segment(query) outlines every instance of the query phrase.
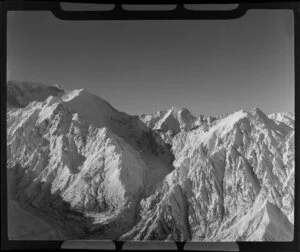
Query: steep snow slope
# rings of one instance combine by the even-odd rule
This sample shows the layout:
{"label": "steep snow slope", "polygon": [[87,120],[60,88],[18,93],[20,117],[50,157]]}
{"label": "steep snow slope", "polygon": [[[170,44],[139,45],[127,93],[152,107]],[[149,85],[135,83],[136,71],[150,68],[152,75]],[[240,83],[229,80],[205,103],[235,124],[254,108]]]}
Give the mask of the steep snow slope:
{"label": "steep snow slope", "polygon": [[[294,208],[294,115],[290,113],[265,115],[258,107],[249,112],[239,111],[218,117],[193,116],[186,109],[178,110],[174,108],[141,117],[130,116],[115,109],[106,101],[82,89],[72,91],[64,95],[57,94],[50,96],[46,92],[42,99],[36,97],[27,99],[28,104],[7,111],[7,142],[8,174],[11,187],[9,192],[10,234],[14,239],[36,239],[33,233],[40,232],[38,239],[81,239],[188,240],[212,241],[257,240],[291,240],[293,236]],[[28,228],[23,230],[25,224]]]}
{"label": "steep snow slope", "polygon": [[65,93],[64,92],[63,90],[55,86],[46,86],[39,83],[27,82],[12,81],[8,81],[7,84],[7,105],[8,109],[11,108],[15,108],[26,107],[30,102],[35,101],[43,101],[49,97],[50,95],[53,96],[61,96]]}
{"label": "steep snow slope", "polygon": [[[83,220],[82,235],[89,235],[93,230],[109,238],[114,239],[121,233],[134,224],[136,217],[136,206],[139,199],[151,193],[155,187],[172,169],[172,155],[169,147],[165,145],[163,141],[155,141],[159,138],[136,117],[132,117],[118,111],[105,101],[100,98],[81,90],[76,90],[60,98],[50,96],[45,102],[32,102],[26,108],[9,111],[7,115],[8,132],[7,141],[8,170],[18,178],[16,192],[18,200],[37,209],[43,209],[44,213],[56,210],[67,211],[72,210],[70,217],[72,219],[76,212],[84,214],[79,218]],[[75,225],[72,221],[67,220],[71,226]],[[54,206],[48,207],[50,201]]]}
{"label": "steep snow slope", "polygon": [[158,132],[161,137],[165,142],[170,144],[174,136],[180,132],[185,131],[189,131],[200,127],[206,131],[217,119],[216,117],[208,117],[201,115],[198,117],[193,116],[186,108],[179,109],[172,107],[171,109],[159,111],[153,114],[145,115],[140,116],[140,118],[147,126],[151,128],[155,131]]}
{"label": "steep snow slope", "polygon": [[[156,194],[146,199],[143,203],[144,209],[141,221],[129,232],[123,235],[121,239],[150,239],[197,240],[254,240],[291,240],[293,236],[292,228],[293,218],[294,162],[293,137],[292,130],[288,132],[269,118],[259,109],[254,109],[251,113],[239,111],[222,119],[207,131],[200,129],[180,133],[173,138],[172,148],[175,156],[174,166],[175,170],[166,177],[163,185]],[[264,208],[260,211],[254,202],[262,192]],[[240,220],[243,224],[237,224]]]}
{"label": "steep snow slope", "polygon": [[174,107],[171,108],[165,111],[160,111],[152,115],[143,115],[140,117],[143,122],[149,127],[153,128],[153,129],[165,132],[170,131],[172,135],[173,134],[177,134],[178,133],[182,130],[187,131],[191,129],[194,125],[196,119],[188,110],[184,108],[180,110]]}
{"label": "steep snow slope", "polygon": [[293,232],[293,227],[285,215],[283,215],[278,207],[264,199],[266,192],[262,192],[258,196],[255,201],[250,211],[239,220],[227,229],[226,228],[232,220],[229,220],[229,222],[225,222],[220,228],[220,230],[214,239],[218,241],[223,241],[244,240],[246,236],[248,241],[267,241],[290,240],[292,239],[291,235]]}
{"label": "steep snow slope", "polygon": [[275,120],[275,122],[279,124],[280,122],[285,124],[291,127],[292,128],[294,128],[294,113],[289,112],[287,113],[274,113],[269,115],[269,118]]}

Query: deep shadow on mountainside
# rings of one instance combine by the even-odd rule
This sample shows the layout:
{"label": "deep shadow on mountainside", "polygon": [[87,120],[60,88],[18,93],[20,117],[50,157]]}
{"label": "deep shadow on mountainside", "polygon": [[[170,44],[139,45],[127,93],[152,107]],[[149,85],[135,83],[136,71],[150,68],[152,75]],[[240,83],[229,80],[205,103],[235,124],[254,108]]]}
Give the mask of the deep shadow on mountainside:
{"label": "deep shadow on mountainside", "polygon": [[287,241],[293,239],[294,203],[294,113],[276,113],[267,115],[257,107],[248,112],[242,110],[218,117],[194,116],[186,109],[172,108],[148,115],[132,116],[117,110],[106,101],[82,89],[67,92],[58,87],[12,81],[7,83],[7,153],[9,192],[9,232],[11,239],[91,239],[205,241]]}

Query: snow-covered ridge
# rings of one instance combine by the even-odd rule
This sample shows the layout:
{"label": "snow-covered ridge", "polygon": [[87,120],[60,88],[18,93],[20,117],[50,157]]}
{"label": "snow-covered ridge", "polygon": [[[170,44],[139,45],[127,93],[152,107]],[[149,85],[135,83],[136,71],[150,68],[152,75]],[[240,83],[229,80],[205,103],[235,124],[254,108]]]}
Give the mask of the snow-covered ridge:
{"label": "snow-covered ridge", "polygon": [[[150,237],[157,237],[161,239],[219,241],[250,240],[292,240],[293,234],[293,221],[294,168],[293,129],[287,126],[285,128],[271,120],[258,108],[254,108],[251,112],[239,111],[219,119],[209,130],[198,129],[177,134],[172,140],[172,149],[175,156],[174,166],[175,170],[166,177],[161,193],[148,198],[145,205],[148,212],[133,230],[122,236],[123,239],[146,239]],[[184,226],[172,213],[179,211],[186,218]],[[181,208],[187,208],[189,213],[184,212]],[[173,197],[175,188],[177,200]],[[182,202],[180,207],[177,202]]]}
{"label": "snow-covered ridge", "polygon": [[8,108],[15,108],[26,107],[30,102],[37,101],[43,101],[49,97],[50,96],[55,96],[59,97],[63,95],[64,94],[64,90],[60,89],[59,87],[53,86],[46,86],[39,83],[31,82],[8,81],[7,84],[7,104]]}
{"label": "snow-covered ridge", "polygon": [[[39,88],[39,84],[21,87],[26,95],[20,97],[18,92],[11,92],[20,101],[25,101],[29,104],[7,110],[7,157],[9,180],[10,223],[15,219],[19,223],[11,223],[10,236],[14,239],[33,239],[37,237],[49,239],[100,239],[147,240],[151,239],[168,240],[202,240],[206,241],[265,240],[287,241],[293,238],[294,208],[294,115],[290,113],[276,113],[268,116],[257,107],[248,112],[242,110],[218,117],[193,116],[187,109],[171,108],[151,115],[131,116],[117,110],[101,98],[83,89],[50,93],[47,87],[41,87],[41,94],[33,95],[32,89]],[[15,231],[22,225],[29,225],[22,233]],[[31,232],[42,232],[41,236],[34,236]],[[21,219],[25,216],[28,222]]]}
{"label": "snow-covered ridge", "polygon": [[[49,206],[45,207],[47,201],[64,206],[62,211],[72,209],[71,216],[78,212],[83,214],[86,221],[81,222],[85,230],[103,225],[107,225],[106,235],[111,239],[115,239],[119,234],[133,225],[136,218],[136,209],[139,199],[152,193],[156,186],[172,169],[172,155],[168,146],[136,117],[130,116],[116,110],[109,104],[100,98],[83,90],[76,90],[61,97],[49,96],[44,102],[34,101],[24,108],[9,110],[7,114],[8,129],[7,140],[8,169],[12,176],[11,183],[15,185],[17,177],[22,177],[15,197],[19,200],[26,199],[31,203],[26,205],[29,211],[36,209],[48,212],[59,211],[59,207]],[[66,221],[69,225],[69,229],[73,229],[76,224],[68,217]],[[62,231],[64,223],[56,223],[55,228]],[[51,218],[46,218],[47,223],[55,220]],[[80,235],[84,231],[80,229],[76,235]],[[59,195],[59,201],[54,195]]]}
{"label": "snow-covered ridge", "polygon": [[268,116],[271,119],[275,120],[277,122],[281,122],[288,125],[289,126],[293,128],[294,128],[294,119],[295,121],[294,116],[295,118],[294,113],[290,112],[287,112],[283,113],[273,113]]}
{"label": "snow-covered ridge", "polygon": [[173,133],[171,134],[176,134],[182,130],[186,131],[191,129],[191,128],[194,124],[196,119],[186,108],[180,109],[180,110],[175,107],[171,107],[170,109],[162,111],[158,111],[157,113],[150,115],[143,115],[140,117],[143,122],[148,126],[154,129],[162,131],[170,131]]}

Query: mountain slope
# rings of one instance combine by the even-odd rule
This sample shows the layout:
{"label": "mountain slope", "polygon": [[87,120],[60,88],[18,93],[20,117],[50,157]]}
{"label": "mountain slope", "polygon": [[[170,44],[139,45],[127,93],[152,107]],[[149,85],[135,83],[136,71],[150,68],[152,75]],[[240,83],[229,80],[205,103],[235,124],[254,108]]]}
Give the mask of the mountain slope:
{"label": "mountain slope", "polygon": [[55,86],[46,86],[39,83],[27,82],[12,81],[8,81],[7,84],[7,109],[14,108],[26,107],[30,102],[35,101],[42,101],[46,100],[49,96],[61,96],[64,94],[64,90],[61,89]]}
{"label": "mountain slope", "polygon": [[[60,98],[50,96],[45,102],[32,102],[26,108],[9,111],[7,117],[8,130],[7,143],[8,166],[9,172],[19,179],[16,183],[18,199],[22,199],[37,209],[46,208],[49,212],[61,207],[67,211],[70,209],[74,212],[82,213],[88,220],[84,225],[88,232],[82,232],[87,235],[96,227],[104,226],[113,229],[111,234],[106,230],[105,235],[115,239],[119,233],[133,225],[136,217],[135,208],[140,197],[150,194],[155,186],[172,168],[172,154],[163,141],[159,142],[154,138],[159,138],[136,117],[129,116],[116,110],[103,100],[82,90],[76,90]],[[56,197],[50,195],[58,195],[57,207],[47,207],[49,201],[56,205]],[[104,220],[99,220],[101,216],[105,216]],[[155,173],[156,181],[152,180]]]}
{"label": "mountain slope", "polygon": [[[19,225],[11,222],[11,238],[24,237],[34,239],[34,232],[40,232],[48,239],[69,239],[176,240],[225,241],[246,240],[291,240],[293,236],[294,210],[294,114],[265,115],[258,107],[249,112],[239,111],[218,117],[192,116],[188,110],[175,108],[143,116],[131,116],[117,110],[101,98],[81,89],[68,92],[57,92],[54,96],[46,92],[36,96],[30,96],[23,105],[7,111],[7,155],[9,190],[9,205],[13,218],[19,219]],[[18,227],[29,225],[26,232],[18,233]],[[29,221],[24,224],[21,216]],[[12,93],[21,101],[17,93]],[[26,85],[21,88],[26,91]]]}
{"label": "mountain slope", "polygon": [[[293,189],[294,159],[292,146],[293,142],[292,130],[288,133],[281,127],[271,120],[259,109],[254,109],[251,113],[239,111],[222,119],[207,131],[200,129],[180,133],[173,138],[172,147],[175,158],[174,164],[175,170],[167,176],[161,189],[162,192],[148,198],[145,202],[144,216],[131,232],[123,235],[122,239],[144,239],[203,240],[209,241],[222,239],[233,240],[237,238],[244,240],[250,240],[256,237],[260,240],[276,239],[291,240],[293,236],[292,228],[293,218]],[[248,226],[237,225],[235,229],[232,228],[239,220],[258,219],[254,216],[245,217],[249,210],[256,214],[257,206],[253,204],[260,194],[264,195],[263,203],[267,206],[258,217],[267,216],[258,221],[257,228],[261,226],[275,226],[278,230],[283,229],[283,236],[273,234],[274,230],[269,228],[259,230],[260,234],[245,233]],[[222,225],[228,230],[235,230],[229,238],[218,233]],[[276,223],[279,217],[286,220],[281,223]],[[268,218],[268,225],[261,222]],[[185,217],[185,220],[180,220],[177,216]],[[243,238],[237,234],[244,233]],[[270,212],[276,212],[275,217]],[[291,153],[287,157],[286,153]]]}
{"label": "mountain slope", "polygon": [[170,109],[165,111],[159,111],[156,113],[152,115],[143,115],[140,117],[141,119],[147,126],[159,131],[165,132],[170,131],[170,134],[176,134],[180,132],[182,130],[187,131],[191,129],[194,125],[196,119],[188,110],[184,108],[180,110],[179,110],[174,107]]}
{"label": "mountain slope", "polygon": [[186,108],[179,109],[172,107],[171,109],[159,111],[153,114],[143,115],[139,117],[147,126],[151,128],[159,134],[165,142],[170,143],[172,142],[172,137],[180,132],[184,131],[186,132],[196,128],[200,127],[206,130],[218,119],[215,117],[208,117],[201,115],[198,117],[193,116]]}

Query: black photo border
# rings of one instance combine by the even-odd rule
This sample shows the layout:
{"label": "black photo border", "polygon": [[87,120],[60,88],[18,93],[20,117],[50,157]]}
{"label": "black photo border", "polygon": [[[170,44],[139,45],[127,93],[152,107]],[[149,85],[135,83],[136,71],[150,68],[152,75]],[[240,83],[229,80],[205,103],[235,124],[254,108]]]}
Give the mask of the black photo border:
{"label": "black photo border", "polygon": [[[239,7],[233,10],[225,11],[189,11],[184,8],[183,3],[171,2],[161,2],[158,4],[177,4],[176,9],[169,11],[124,11],[120,4],[135,4],[130,1],[60,1],[64,2],[100,3],[105,4],[115,4],[115,8],[110,11],[66,11],[61,9],[60,2],[12,0],[8,1],[0,2],[0,49],[1,111],[1,199],[1,249],[59,249],[64,241],[20,241],[8,239],[7,224],[7,179],[6,138],[6,87],[7,33],[7,11],[51,11],[58,18],[65,20],[161,20],[179,20],[230,19],[242,17],[249,9],[279,9],[292,10],[294,17],[294,57],[295,91],[294,96],[295,106],[294,110],[295,114],[295,190],[294,231],[294,240],[290,242],[236,242],[240,251],[300,251],[299,212],[299,198],[300,194],[299,187],[300,180],[299,159],[299,122],[297,94],[300,95],[300,3],[296,1],[253,2],[246,2],[234,1],[226,3],[239,3]],[[225,3],[222,1],[186,1],[184,4],[201,4],[205,3],[210,4]],[[185,242],[176,242],[177,250],[184,250]],[[113,241],[116,245],[115,249],[120,250],[125,242],[117,241]],[[156,4],[155,2],[146,1],[142,4]]]}

